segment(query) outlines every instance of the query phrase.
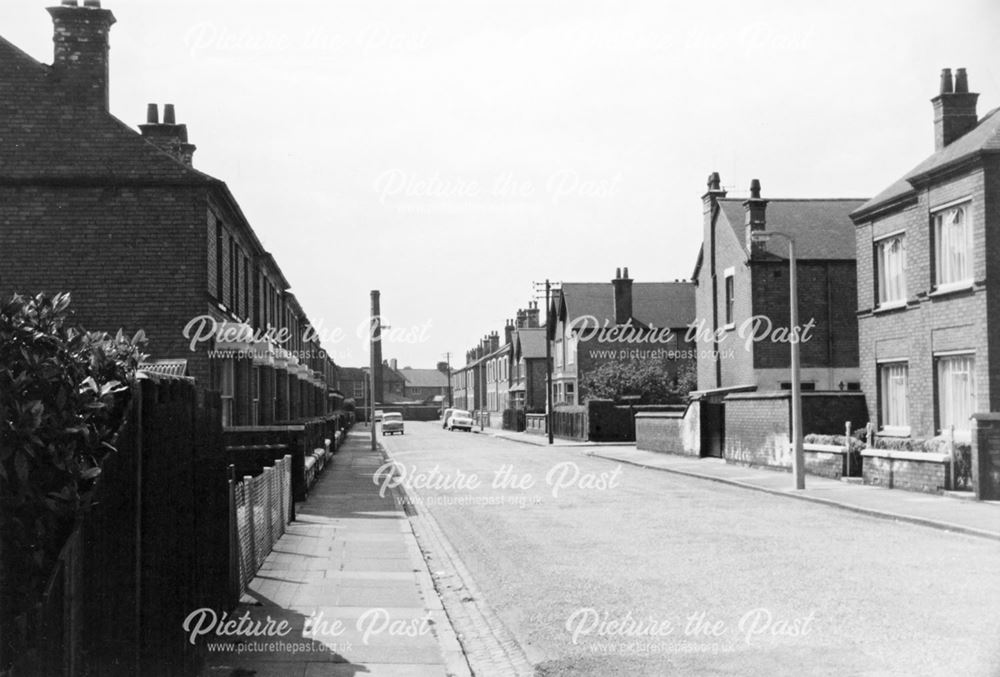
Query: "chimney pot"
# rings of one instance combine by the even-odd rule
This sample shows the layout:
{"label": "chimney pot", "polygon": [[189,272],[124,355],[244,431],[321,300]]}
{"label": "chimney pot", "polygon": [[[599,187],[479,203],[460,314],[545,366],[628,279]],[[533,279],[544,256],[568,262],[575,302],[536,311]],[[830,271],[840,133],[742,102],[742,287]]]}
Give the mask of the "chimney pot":
{"label": "chimney pot", "polygon": [[632,280],[627,278],[627,268],[625,272],[625,277],[618,276],[612,281],[613,289],[613,301],[615,320],[616,325],[624,325],[630,320],[633,314],[632,284]]}
{"label": "chimney pot", "polygon": [[175,109],[174,104],[169,103],[164,105],[163,124],[176,124]]}
{"label": "chimney pot", "polygon": [[721,182],[720,176],[718,172],[713,172],[708,176],[707,186],[710,191],[716,191],[720,190]]}
{"label": "chimney pot", "polygon": [[84,7],[88,8],[101,9],[101,4],[100,0],[84,0]]}
{"label": "chimney pot", "polygon": [[954,93],[969,93],[967,73],[965,68],[958,68],[956,71],[954,86]]}
{"label": "chimney pot", "polygon": [[158,124],[159,120],[159,116],[158,105],[154,103],[148,103],[147,106],[147,124]]}
{"label": "chimney pot", "polygon": [[758,179],[752,179],[750,185],[750,191],[752,199],[760,199],[761,187],[760,183]]}
{"label": "chimney pot", "polygon": [[617,269],[616,267],[615,279],[621,279],[621,269],[619,266]]}
{"label": "chimney pot", "polygon": [[62,0],[61,5],[67,7],[76,7],[78,6],[77,1],[78,0]]}
{"label": "chimney pot", "polygon": [[945,68],[941,70],[940,83],[940,94],[946,94],[953,93],[953,89],[952,72],[950,68]]}
{"label": "chimney pot", "polygon": [[943,69],[941,75],[941,93],[933,98],[935,151],[940,151],[976,127],[978,123],[977,104],[979,94],[969,92],[968,77],[965,68],[956,69],[956,80],[952,82],[951,69]]}
{"label": "chimney pot", "polygon": [[629,279],[629,274],[628,267],[624,267],[623,272],[623,279]]}

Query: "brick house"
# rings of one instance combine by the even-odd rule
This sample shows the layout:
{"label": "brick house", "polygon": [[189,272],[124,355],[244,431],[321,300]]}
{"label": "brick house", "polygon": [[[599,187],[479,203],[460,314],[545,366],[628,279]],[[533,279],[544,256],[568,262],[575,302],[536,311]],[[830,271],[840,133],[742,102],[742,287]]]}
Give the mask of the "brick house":
{"label": "brick house", "polygon": [[448,374],[438,369],[423,369],[406,367],[397,371],[405,379],[404,394],[408,399],[426,402],[438,398],[447,399],[448,391]]}
{"label": "brick house", "polygon": [[591,371],[606,363],[634,359],[667,360],[674,368],[675,375],[686,365],[694,365],[693,345],[685,339],[688,327],[695,319],[695,287],[689,282],[670,282],[634,283],[625,267],[623,275],[620,268],[611,283],[563,283],[552,300],[549,315],[554,320],[548,324],[553,360],[553,401],[555,405],[563,404],[572,405],[581,403],[580,385]]}
{"label": "brick house", "polygon": [[958,439],[970,439],[970,414],[1000,410],[1000,370],[992,356],[1000,349],[1000,315],[996,309],[1000,294],[1000,133],[1000,112],[994,110],[979,119],[976,110],[978,94],[969,92],[965,69],[942,71],[939,95],[932,99],[934,115],[934,152],[916,167],[851,214],[856,230],[861,381],[867,394],[871,421],[877,421],[881,434],[930,438],[949,431],[953,425]]}
{"label": "brick house", "polygon": [[368,407],[368,372],[365,368],[345,367],[337,365],[335,382],[338,390],[347,398],[353,399],[357,408],[363,409]]}
{"label": "brick house", "polygon": [[509,394],[510,393],[510,408],[535,413],[544,413],[546,405],[546,336],[544,327],[526,325],[515,326],[512,341]]}
{"label": "brick house", "polygon": [[711,174],[703,201],[703,241],[692,278],[696,286],[698,357],[698,391],[732,388],[766,390],[789,389],[790,349],[771,329],[789,326],[788,242],[774,237],[765,242],[751,241],[751,234],[779,232],[795,239],[797,266],[799,326],[812,322],[809,338],[800,344],[803,390],[860,390],[857,323],[851,305],[842,301],[856,289],[856,269],[851,212],[865,202],[861,199],[761,199],[759,182],[753,181],[750,199],[727,198],[717,173]]}
{"label": "brick house", "polygon": [[[195,146],[188,142],[186,125],[176,123],[174,107],[150,105],[139,133],[121,122],[108,111],[109,32],[116,18],[93,0],[79,7],[74,0],[49,9],[54,25],[54,64],[43,65],[0,37],[0,294],[70,291],[77,320],[91,330],[146,330],[153,366],[188,375],[221,392],[226,425],[266,423],[327,412],[334,365],[307,331],[308,321],[275,261],[261,244],[225,183],[191,167]],[[268,328],[286,335],[284,341],[264,340]],[[205,341],[191,339],[207,326]],[[208,354],[216,349],[229,351],[222,357]]]}

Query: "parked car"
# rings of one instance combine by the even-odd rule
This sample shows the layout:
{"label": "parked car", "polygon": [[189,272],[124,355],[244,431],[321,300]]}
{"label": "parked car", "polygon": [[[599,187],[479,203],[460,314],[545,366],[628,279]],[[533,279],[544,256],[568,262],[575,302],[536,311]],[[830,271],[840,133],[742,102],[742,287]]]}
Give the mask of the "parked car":
{"label": "parked car", "polygon": [[474,423],[470,412],[464,410],[454,409],[447,421],[447,429],[453,431],[456,429],[463,429],[470,432],[473,429]]}
{"label": "parked car", "polygon": [[379,423],[382,419],[384,414],[383,410],[375,410],[374,413],[374,421]]}
{"label": "parked car", "polygon": [[400,413],[389,412],[382,415],[382,436],[390,434],[404,434],[404,423],[402,414]]}
{"label": "parked car", "polygon": [[441,417],[442,423],[442,428],[446,428],[449,419],[451,415],[455,410],[454,408],[448,408],[443,411],[442,419]]}

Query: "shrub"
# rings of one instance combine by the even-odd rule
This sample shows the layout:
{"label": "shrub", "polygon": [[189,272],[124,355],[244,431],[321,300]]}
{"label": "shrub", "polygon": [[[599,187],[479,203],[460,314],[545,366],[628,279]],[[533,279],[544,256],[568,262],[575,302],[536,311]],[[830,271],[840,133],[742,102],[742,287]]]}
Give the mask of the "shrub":
{"label": "shrub", "polygon": [[69,295],[59,294],[49,297],[41,294],[34,297],[14,296],[0,306],[0,533],[4,555],[2,579],[5,614],[15,617],[30,609],[38,600],[66,539],[89,505],[104,457],[113,452],[116,435],[126,415],[130,382],[134,377],[145,339],[141,331],[130,339],[119,334],[90,333],[70,324]]}

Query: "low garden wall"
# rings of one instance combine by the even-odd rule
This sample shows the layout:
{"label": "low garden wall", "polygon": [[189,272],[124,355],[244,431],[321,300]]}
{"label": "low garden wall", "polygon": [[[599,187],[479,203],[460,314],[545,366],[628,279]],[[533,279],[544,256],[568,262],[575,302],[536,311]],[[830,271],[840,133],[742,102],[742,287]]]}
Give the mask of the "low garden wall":
{"label": "low garden wall", "polygon": [[952,458],[946,454],[906,451],[895,451],[884,449],[869,448],[862,451],[864,484],[888,488],[894,488],[931,493],[937,493],[950,487],[949,475]]}
{"label": "low garden wall", "polygon": [[546,423],[546,414],[525,414],[525,432],[537,434],[547,434]]}

